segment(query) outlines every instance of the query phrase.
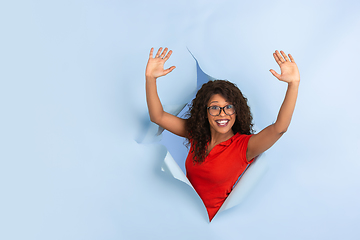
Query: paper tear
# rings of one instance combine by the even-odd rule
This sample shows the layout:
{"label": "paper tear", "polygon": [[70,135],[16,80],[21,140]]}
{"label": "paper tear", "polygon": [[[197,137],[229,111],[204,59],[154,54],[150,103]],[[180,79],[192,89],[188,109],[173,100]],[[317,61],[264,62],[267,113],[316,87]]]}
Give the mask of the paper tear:
{"label": "paper tear", "polygon": [[[156,124],[151,122],[148,116],[147,116],[145,120],[143,125],[144,127],[140,132],[136,138],[135,141],[138,143],[144,143],[142,144],[157,142],[161,140],[162,138],[161,134],[164,130],[164,129]],[[183,104],[163,106],[164,110],[165,111],[169,113],[174,115],[178,115],[186,106],[188,104],[184,103]]]}
{"label": "paper tear", "polygon": [[[197,69],[197,89],[192,99],[186,103],[184,103],[176,105],[163,105],[163,110],[173,115],[177,116],[187,112],[188,108],[188,102],[189,103],[195,98],[196,94],[196,92],[200,89],[202,85],[210,80],[214,80],[216,79],[212,77],[203,72],[197,60],[194,56],[188,48],[189,52],[195,60]],[[139,135],[136,139],[136,142],[141,143],[147,143],[156,142],[161,140],[161,135],[164,129],[155,124],[151,122],[149,118],[147,116],[147,120],[145,125],[145,129],[141,130]]]}
{"label": "paper tear", "polygon": [[[243,175],[240,180],[233,189],[217,213],[217,214],[221,212],[231,208],[241,203],[256,185],[266,172],[268,170],[268,166],[266,162],[265,154],[261,154],[263,155],[258,156]],[[180,180],[188,185],[196,192],[194,188],[184,173],[172,157],[170,153],[167,151],[161,171],[168,173],[176,179]]]}
{"label": "paper tear", "polygon": [[[217,213],[217,214],[233,207],[241,203],[256,185],[267,171],[268,167],[266,160],[265,155],[261,153],[248,168],[231,192]],[[169,151],[168,150],[161,168],[162,171],[168,173],[176,179],[185,183],[189,186],[196,192],[196,191],[190,182]],[[160,141],[164,129],[155,124],[150,122],[146,127],[147,129],[143,132],[141,137],[136,141],[139,143],[146,143]],[[196,63],[197,69],[197,92],[201,87],[202,85],[210,80],[214,80],[216,79],[203,72],[198,62],[188,48],[190,54],[192,55]],[[173,105],[164,105],[163,107],[166,112],[175,115],[180,115],[188,110],[188,104],[184,103],[185,104]],[[164,146],[173,144],[171,142],[162,143]],[[189,102],[196,97],[196,92],[194,96]],[[182,162],[186,162],[184,158]]]}
{"label": "paper tear", "polygon": [[268,169],[268,166],[264,152],[256,158],[243,175],[231,192],[219,210],[217,214],[223,211],[231,208],[241,203],[255,187],[264,175]]}
{"label": "paper tear", "polygon": [[174,178],[179,180],[185,183],[195,190],[190,182],[184,173],[179,166],[175,161],[169,152],[167,152],[162,166],[161,169],[164,172],[166,172],[173,176]]}

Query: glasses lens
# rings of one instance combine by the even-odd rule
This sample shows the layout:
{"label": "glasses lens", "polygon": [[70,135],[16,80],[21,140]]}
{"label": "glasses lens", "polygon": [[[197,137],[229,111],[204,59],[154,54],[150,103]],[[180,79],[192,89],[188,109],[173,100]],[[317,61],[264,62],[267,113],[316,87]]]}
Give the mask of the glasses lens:
{"label": "glasses lens", "polygon": [[213,116],[215,116],[219,115],[220,109],[220,107],[216,106],[212,106],[210,107],[209,108],[209,114]]}
{"label": "glasses lens", "polygon": [[224,107],[225,112],[227,115],[231,115],[235,113],[235,107],[232,105],[228,105]]}

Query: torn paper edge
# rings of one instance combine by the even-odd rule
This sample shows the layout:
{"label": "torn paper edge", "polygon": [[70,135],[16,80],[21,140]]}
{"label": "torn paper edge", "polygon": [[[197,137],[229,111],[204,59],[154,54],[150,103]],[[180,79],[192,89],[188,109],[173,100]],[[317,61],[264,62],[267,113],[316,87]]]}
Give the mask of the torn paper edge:
{"label": "torn paper edge", "polygon": [[[238,182],[229,195],[219,210],[218,213],[231,208],[241,203],[249,193],[255,186],[268,169],[265,159],[264,154],[262,154],[256,158],[256,159],[249,167]],[[161,170],[168,173],[173,177],[187,184],[196,192],[194,188],[182,170],[172,157],[169,151],[167,151]],[[153,142],[161,139],[161,136],[164,129],[156,125],[157,124],[150,123],[150,125],[144,135],[143,132],[142,140],[138,141],[140,143]],[[214,80],[216,79],[202,71],[199,64],[197,60],[188,48],[189,52],[193,57],[196,62],[197,70],[197,90],[199,90],[203,84],[210,80]],[[181,104],[177,105],[164,105],[164,110],[176,116],[185,108],[187,104]]]}
{"label": "torn paper edge", "polygon": [[217,213],[217,214],[223,211],[231,208],[235,206],[240,204],[250,193],[255,187],[261,179],[265,174],[268,169],[268,166],[264,152],[263,154],[259,155],[249,167],[240,179],[227,198]]}
{"label": "torn paper edge", "polygon": [[[229,195],[217,213],[217,214],[223,211],[231,208],[241,203],[255,186],[266,172],[268,168],[264,154],[258,156],[255,161],[251,164]],[[161,170],[170,174],[176,179],[180,180],[188,185],[196,192],[194,188],[184,173],[168,151],[167,152]]]}

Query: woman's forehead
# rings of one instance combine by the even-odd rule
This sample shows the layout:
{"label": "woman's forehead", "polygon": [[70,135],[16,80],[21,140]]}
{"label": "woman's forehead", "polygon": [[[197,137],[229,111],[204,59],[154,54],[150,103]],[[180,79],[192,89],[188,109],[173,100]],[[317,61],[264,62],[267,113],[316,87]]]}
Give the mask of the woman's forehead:
{"label": "woman's forehead", "polygon": [[209,100],[208,104],[214,103],[218,103],[220,104],[224,103],[228,103],[226,99],[220,94],[215,94],[211,96]]}

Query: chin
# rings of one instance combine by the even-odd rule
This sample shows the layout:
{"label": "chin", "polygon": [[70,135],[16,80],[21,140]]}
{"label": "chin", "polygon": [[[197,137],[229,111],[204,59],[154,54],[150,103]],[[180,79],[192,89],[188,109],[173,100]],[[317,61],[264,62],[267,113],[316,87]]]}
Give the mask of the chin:
{"label": "chin", "polygon": [[234,125],[230,123],[230,122],[224,126],[218,126],[218,124],[216,123],[212,126],[211,127],[214,131],[218,133],[223,134],[233,133],[232,126]]}

